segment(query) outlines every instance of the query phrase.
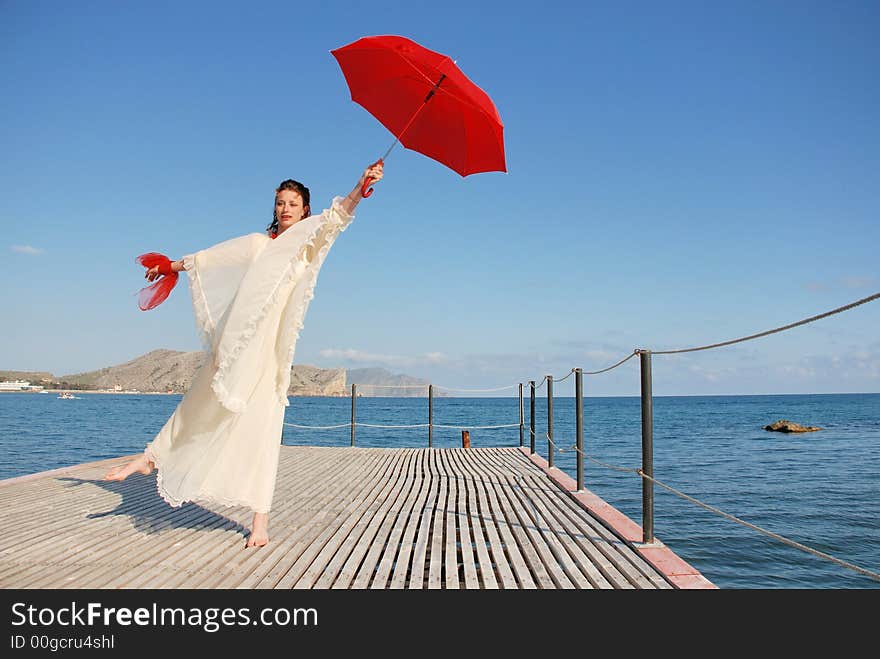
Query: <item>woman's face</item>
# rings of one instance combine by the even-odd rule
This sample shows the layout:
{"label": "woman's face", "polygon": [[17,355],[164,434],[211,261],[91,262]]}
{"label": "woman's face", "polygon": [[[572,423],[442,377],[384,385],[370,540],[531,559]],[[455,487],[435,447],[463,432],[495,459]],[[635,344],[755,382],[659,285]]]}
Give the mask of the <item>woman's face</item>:
{"label": "woman's face", "polygon": [[302,196],[299,192],[292,190],[283,190],[276,194],[275,203],[275,214],[278,221],[278,232],[279,234],[306,216],[307,208],[303,206]]}

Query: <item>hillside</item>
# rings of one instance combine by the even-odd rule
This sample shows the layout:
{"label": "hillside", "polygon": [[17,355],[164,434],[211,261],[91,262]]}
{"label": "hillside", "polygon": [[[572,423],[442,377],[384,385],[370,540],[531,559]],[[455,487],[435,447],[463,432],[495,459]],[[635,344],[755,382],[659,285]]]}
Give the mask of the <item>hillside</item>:
{"label": "hillside", "polygon": [[53,374],[49,372],[16,371],[6,370],[0,370],[0,381],[26,380],[34,384],[41,384],[45,382],[51,382],[54,378]]}
{"label": "hillside", "polygon": [[[394,374],[384,368],[362,368],[360,369],[348,369],[347,374],[349,389],[352,383],[358,385],[358,394],[371,397],[427,397],[429,381],[402,374]],[[434,391],[434,396],[446,396],[445,392]]]}
{"label": "hillside", "polygon": [[[184,352],[165,349],[157,349],[124,363],[93,371],[56,376],[47,372],[0,371],[0,380],[26,380],[49,388],[120,389],[127,391],[184,393],[190,388],[195,371],[204,363],[205,353],[201,351]],[[358,392],[362,396],[427,396],[427,387],[409,388],[402,385],[427,385],[426,381],[402,374],[394,374],[382,368],[370,368],[347,370],[343,368],[324,369],[304,364],[294,364],[291,369],[290,396],[349,396],[351,382],[361,385]]]}

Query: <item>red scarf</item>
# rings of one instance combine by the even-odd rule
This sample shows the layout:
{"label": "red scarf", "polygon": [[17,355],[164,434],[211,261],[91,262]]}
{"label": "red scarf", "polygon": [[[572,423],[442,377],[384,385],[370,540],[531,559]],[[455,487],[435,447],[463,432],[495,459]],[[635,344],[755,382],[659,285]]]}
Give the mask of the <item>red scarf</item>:
{"label": "red scarf", "polygon": [[159,253],[152,252],[137,256],[136,261],[148,269],[159,266],[158,272],[161,276],[151,285],[143,288],[139,293],[139,308],[143,311],[153,309],[165,300],[177,283],[180,274],[171,270],[171,262],[169,258]]}

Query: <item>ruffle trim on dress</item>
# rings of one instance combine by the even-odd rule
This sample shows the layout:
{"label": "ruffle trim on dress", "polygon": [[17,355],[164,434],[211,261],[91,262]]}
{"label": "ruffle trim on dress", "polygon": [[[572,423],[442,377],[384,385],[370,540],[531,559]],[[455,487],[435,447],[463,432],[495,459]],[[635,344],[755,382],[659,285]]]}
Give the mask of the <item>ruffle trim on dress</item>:
{"label": "ruffle trim on dress", "polygon": [[[319,270],[315,269],[309,273],[309,278],[301,306],[292,325],[285,326],[287,331],[283,334],[283,345],[290,346],[285,364],[288,370],[287,387],[283,379],[278,390],[279,400],[285,407],[289,406],[287,391],[289,387],[289,368],[292,363],[301,330],[304,326],[304,316],[310,302],[313,298]],[[342,217],[336,221],[339,233],[344,232],[353,216],[340,207],[339,198],[335,198],[331,206],[331,211],[335,210]],[[335,239],[326,241],[319,250],[315,258],[318,264],[322,264]],[[313,234],[310,241],[303,247],[313,246],[315,234]]]}
{"label": "ruffle trim on dress", "polygon": [[[215,329],[214,323],[210,313],[207,298],[204,292],[198,268],[194,267],[187,270],[189,277],[190,290],[196,319],[196,323],[200,338],[203,347],[209,354],[213,352],[212,340],[211,337]],[[195,265],[193,257],[193,265]]]}
{"label": "ruffle trim on dress", "polygon": [[156,481],[157,487],[157,492],[162,499],[172,507],[177,508],[188,502],[214,504],[229,507],[246,507],[258,513],[268,513],[269,509],[262,510],[262,506],[257,506],[252,502],[237,498],[221,497],[198,492],[186,498],[179,499],[170,494],[164,485],[161,461],[158,460],[148,444],[143,452],[148,460],[155,464],[157,471]]}
{"label": "ruffle trim on dress", "polygon": [[[211,387],[221,404],[232,412],[238,414],[244,411],[247,401],[232,396],[223,384],[226,374],[241,352],[248,344],[256,332],[260,323],[277,300],[278,293],[288,283],[308,270],[309,262],[306,258],[307,248],[314,248],[316,238],[326,223],[318,222],[302,243],[295,256],[291,258],[283,273],[257,313],[249,319],[240,336],[229,350],[226,356],[216,364],[217,369],[212,379]],[[331,204],[331,211],[327,221],[335,223],[340,231],[344,231],[347,224],[345,220],[354,217],[343,209],[336,197]],[[317,273],[317,269],[309,275],[308,286],[303,304],[303,310],[313,297]],[[299,331],[303,326],[303,312],[298,310],[293,334],[285,334],[285,340],[289,337],[298,339]],[[328,240],[320,248],[315,261],[319,266],[334,240]],[[286,392],[278,392],[285,406],[289,404],[286,397]],[[289,352],[288,369],[292,358],[294,345]],[[205,317],[210,318],[205,300]],[[200,312],[197,308],[197,318]]]}

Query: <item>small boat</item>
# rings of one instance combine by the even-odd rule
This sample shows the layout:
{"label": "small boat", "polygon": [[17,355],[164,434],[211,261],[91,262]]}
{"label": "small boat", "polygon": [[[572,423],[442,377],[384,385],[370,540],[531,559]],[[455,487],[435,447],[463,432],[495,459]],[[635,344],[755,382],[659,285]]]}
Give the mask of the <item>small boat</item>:
{"label": "small boat", "polygon": [[72,394],[73,393],[67,392],[61,392],[61,394],[57,397],[60,399],[74,399],[77,397]]}

